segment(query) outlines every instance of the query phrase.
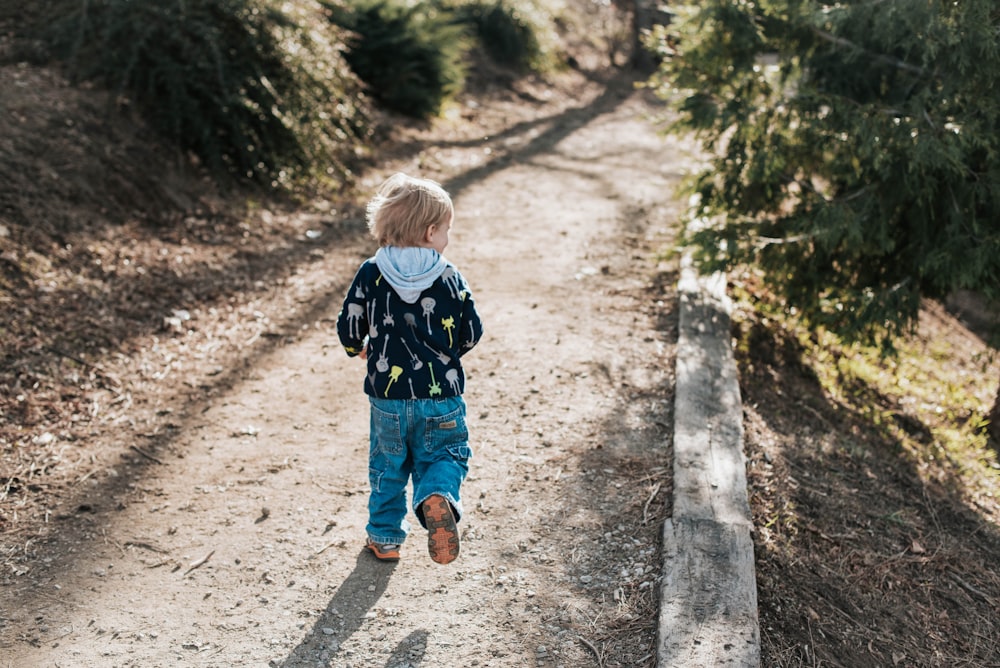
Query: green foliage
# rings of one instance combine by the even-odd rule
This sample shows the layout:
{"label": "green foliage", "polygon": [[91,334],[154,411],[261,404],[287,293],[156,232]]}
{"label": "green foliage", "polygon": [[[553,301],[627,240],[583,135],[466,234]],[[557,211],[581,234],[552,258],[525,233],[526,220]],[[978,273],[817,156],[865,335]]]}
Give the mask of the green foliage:
{"label": "green foliage", "polygon": [[454,4],[451,9],[455,22],[469,27],[472,34],[493,62],[520,73],[547,69],[548,50],[543,46],[544,23],[529,5],[519,6],[503,0],[471,0]]}
{"label": "green foliage", "polygon": [[692,186],[701,198],[691,217],[703,221],[688,234],[708,267],[730,267],[744,262],[762,267],[769,285],[812,321],[853,339],[903,332],[917,315],[921,295],[938,296],[958,288],[978,290],[993,298],[1000,297],[1000,38],[1000,10],[994,0],[896,0],[892,2],[849,0],[828,5],[810,0],[704,0],[696,7],[677,8],[677,22],[656,32],[655,43],[664,62],[652,82],[663,97],[678,101],[681,116],[674,129],[697,131],[713,158]]}
{"label": "green foliage", "polygon": [[368,87],[373,96],[388,108],[420,119],[438,114],[443,104],[461,89],[465,80],[465,70],[462,62],[467,42],[463,29],[450,21],[450,15],[427,4],[408,5],[400,0],[362,0],[345,9],[329,4],[334,22],[354,33],[347,40],[346,60],[357,75]]}
{"label": "green foliage", "polygon": [[306,175],[345,178],[350,172],[348,157],[366,132],[365,114],[355,93],[356,86],[338,55],[335,36],[324,20],[317,31],[315,18],[297,3],[283,3],[281,11],[264,0],[92,0],[66,3],[54,31],[54,42],[78,79],[99,81],[117,93],[121,103],[133,105],[150,124],[180,147],[198,156],[210,169],[281,188]]}
{"label": "green foliage", "polygon": [[552,68],[555,37],[547,13],[530,0],[419,0],[413,3],[402,0],[361,0],[343,5],[331,0],[322,0],[334,23],[352,33],[346,44],[345,58],[376,99],[389,109],[419,118],[425,118],[438,114],[444,104],[463,88],[467,78],[466,62],[471,51],[477,47],[495,64],[521,74],[531,71],[541,72]]}
{"label": "green foliage", "polygon": [[734,271],[733,322],[737,338],[736,351],[743,373],[750,377],[770,379],[777,364],[760,351],[781,347],[785,363],[793,359],[801,366],[796,372],[815,378],[827,399],[839,408],[848,424],[856,418],[885,443],[899,445],[904,456],[913,460],[920,471],[928,472],[935,463],[963,478],[963,487],[973,493],[994,494],[1000,481],[996,473],[999,452],[990,447],[986,430],[987,410],[983,400],[995,390],[1000,358],[985,342],[962,334],[941,338],[936,328],[944,326],[934,318],[928,319],[914,335],[898,337],[894,355],[886,355],[884,347],[856,342],[849,343],[825,330],[812,328],[773,300],[759,270]]}

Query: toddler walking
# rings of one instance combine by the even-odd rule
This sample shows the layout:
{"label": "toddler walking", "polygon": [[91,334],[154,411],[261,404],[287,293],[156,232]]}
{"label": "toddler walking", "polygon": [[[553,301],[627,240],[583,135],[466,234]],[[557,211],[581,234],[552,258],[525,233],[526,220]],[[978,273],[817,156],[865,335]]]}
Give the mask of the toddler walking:
{"label": "toddler walking", "polygon": [[482,325],[470,291],[458,269],[443,257],[454,217],[454,206],[448,193],[436,182],[397,173],[384,182],[366,209],[368,225],[379,246],[375,256],[362,263],[348,291],[337,320],[338,336],[348,355],[368,360],[364,390],[370,401],[369,510],[366,547],[379,559],[396,561],[410,527],[407,521],[407,483],[412,479],[414,513],[428,533],[428,550],[433,561],[447,565],[459,554],[460,487],[467,473],[470,451],[463,395],[465,380],[461,359],[482,337]]}

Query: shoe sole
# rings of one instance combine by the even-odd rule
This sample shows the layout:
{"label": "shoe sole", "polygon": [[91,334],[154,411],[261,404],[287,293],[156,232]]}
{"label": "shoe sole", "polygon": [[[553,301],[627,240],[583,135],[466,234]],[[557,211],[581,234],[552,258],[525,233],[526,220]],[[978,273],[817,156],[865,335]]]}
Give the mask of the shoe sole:
{"label": "shoe sole", "polygon": [[456,521],[449,502],[444,498],[438,495],[431,495],[422,504],[425,522],[428,532],[428,551],[432,560],[440,564],[447,564],[455,560],[459,556],[460,542]]}
{"label": "shoe sole", "polygon": [[376,558],[382,561],[400,561],[399,551],[385,552],[380,551],[376,545],[372,543],[367,543],[366,547]]}

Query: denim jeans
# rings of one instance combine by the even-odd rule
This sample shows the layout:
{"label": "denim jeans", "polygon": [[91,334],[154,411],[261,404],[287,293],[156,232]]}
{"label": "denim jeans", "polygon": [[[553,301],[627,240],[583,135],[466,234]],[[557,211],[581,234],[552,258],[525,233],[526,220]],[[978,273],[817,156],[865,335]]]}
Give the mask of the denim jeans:
{"label": "denim jeans", "polygon": [[370,485],[368,535],[374,542],[402,544],[411,528],[407,520],[407,483],[412,478],[413,488],[413,509],[422,526],[426,527],[420,504],[435,493],[449,500],[457,521],[461,516],[460,487],[468,471],[468,460],[472,454],[469,446],[465,402],[461,396],[432,399],[385,399],[369,396],[371,407],[369,474]]}

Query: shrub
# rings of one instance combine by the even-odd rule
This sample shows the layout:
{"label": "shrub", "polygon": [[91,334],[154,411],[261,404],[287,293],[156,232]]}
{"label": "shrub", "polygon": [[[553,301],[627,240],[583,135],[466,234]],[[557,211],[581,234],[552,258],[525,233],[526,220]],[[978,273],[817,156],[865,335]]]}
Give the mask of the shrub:
{"label": "shrub", "polygon": [[449,15],[426,4],[407,5],[395,0],[361,0],[349,10],[327,3],[334,22],[354,33],[347,40],[345,58],[355,73],[367,86],[372,95],[387,108],[415,117],[424,118],[438,114],[443,104],[460,90],[464,83],[465,71],[462,61],[467,42],[463,29],[449,20]]}
{"label": "shrub", "polygon": [[54,30],[54,45],[69,64],[73,78],[99,81],[116,93],[121,103],[134,106],[152,126],[183,149],[196,154],[210,169],[272,186],[286,186],[299,177],[323,172],[338,179],[350,173],[346,157],[366,131],[365,115],[354,93],[355,85],[338,54],[332,32],[325,21],[317,22],[324,31],[316,30],[315,20],[301,6],[285,2],[281,12],[263,0],[95,0],[65,4]]}
{"label": "shrub", "polygon": [[695,181],[700,204],[691,217],[718,224],[693,226],[690,236],[702,260],[722,269],[750,263],[766,273],[768,286],[813,323],[852,339],[880,339],[887,345],[917,321],[922,297],[940,298],[955,290],[981,291],[988,299],[1000,299],[1000,29],[997,0],[815,3],[777,0],[762,3],[704,0],[678,12],[676,23],[655,33],[665,59],[652,85],[679,108],[676,130],[698,132],[711,162]]}
{"label": "shrub", "polygon": [[456,22],[468,26],[488,57],[497,64],[519,73],[546,69],[546,53],[540,37],[544,32],[541,21],[536,18],[527,6],[520,8],[503,0],[473,0],[455,4],[451,10]]}

